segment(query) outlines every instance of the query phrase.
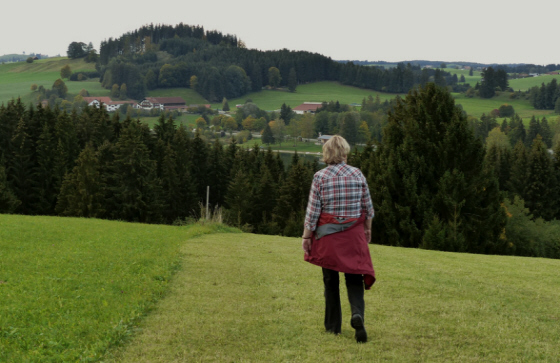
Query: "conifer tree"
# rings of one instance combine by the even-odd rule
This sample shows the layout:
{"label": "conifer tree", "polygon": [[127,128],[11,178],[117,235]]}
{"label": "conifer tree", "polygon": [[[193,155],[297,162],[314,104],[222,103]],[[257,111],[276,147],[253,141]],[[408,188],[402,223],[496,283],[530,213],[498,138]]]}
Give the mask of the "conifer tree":
{"label": "conifer tree", "polygon": [[248,223],[251,217],[250,213],[251,209],[250,201],[251,199],[251,186],[247,180],[247,176],[242,169],[237,170],[228,187],[228,191],[225,199],[228,210],[227,215],[230,222],[239,227],[243,226]]}
{"label": "conifer tree", "polygon": [[192,143],[192,155],[191,176],[196,181],[197,187],[197,197],[199,201],[204,201],[206,197],[207,186],[209,185],[208,174],[208,148],[206,144],[202,139],[198,130]]}
{"label": "conifer tree", "polygon": [[103,218],[105,211],[103,206],[104,188],[105,186],[101,179],[100,166],[99,161],[91,142],[81,152],[71,173],[68,173],[63,181],[56,207],[56,211],[59,215],[80,217]]}
{"label": "conifer tree", "polygon": [[548,123],[548,121],[545,116],[540,122],[540,134],[542,138],[543,142],[547,148],[551,148],[552,146],[552,142],[553,134]]}
{"label": "conifer tree", "polygon": [[[251,200],[252,210],[252,223],[260,233],[270,232],[274,227],[268,223],[272,222],[274,208],[276,204],[277,188],[277,184],[273,179],[272,175],[264,163],[261,167],[260,178],[257,183]],[[260,228],[263,223],[267,224],[264,228]]]}
{"label": "conifer tree", "polygon": [[197,183],[193,178],[191,173],[193,160],[192,161],[191,146],[191,140],[187,131],[184,126],[181,125],[176,131],[173,140],[172,146],[175,156],[177,171],[177,175],[179,180],[180,192],[177,198],[178,214],[179,218],[184,218],[195,214],[195,212],[198,206]]}
{"label": "conifer tree", "polygon": [[512,119],[510,123],[510,130],[507,135],[510,142],[513,147],[520,141],[525,144],[526,135],[526,131],[522,120],[516,113]]}
{"label": "conifer tree", "polygon": [[230,107],[226,98],[224,97],[222,101],[222,110],[226,112],[229,111],[230,111]]}
{"label": "conifer tree", "polygon": [[[404,101],[398,101],[393,112],[389,113],[389,123],[385,129],[383,142],[373,156],[372,173],[370,188],[377,213],[374,219],[374,234],[380,243],[414,247],[419,247],[434,220],[440,221],[446,237],[443,249],[481,253],[496,253],[505,248],[499,238],[505,223],[505,216],[501,206],[501,197],[496,179],[484,167],[484,147],[471,131],[464,113],[455,106],[453,98],[446,90],[430,83],[423,88],[410,92]],[[432,230],[431,235],[440,233]]]}
{"label": "conifer tree", "polygon": [[55,167],[55,158],[57,145],[53,130],[48,122],[44,122],[43,131],[39,137],[36,146],[37,162],[37,166],[34,177],[34,187],[38,197],[34,208],[38,214],[48,215],[53,213],[55,208],[57,195],[59,194],[59,185],[54,173]]}
{"label": "conifer tree", "polygon": [[275,140],[271,129],[268,123],[267,123],[265,127],[261,138],[262,142],[263,143],[268,145],[270,144],[274,144],[275,142]]}
{"label": "conifer tree", "polygon": [[525,189],[524,198],[526,205],[530,210],[535,218],[541,217],[546,220],[550,220],[554,218],[558,212],[556,186],[557,181],[555,175],[552,162],[540,135],[538,135],[532,145],[528,160],[527,181],[525,185]]}
{"label": "conifer tree", "polygon": [[13,213],[21,203],[17,198],[10,188],[8,184],[7,176],[5,167],[4,162],[2,158],[0,158],[0,213]]}
{"label": "conifer tree", "polygon": [[164,219],[168,224],[178,219],[186,218],[185,214],[181,213],[182,205],[180,205],[184,202],[183,193],[183,189],[181,188],[179,176],[177,173],[177,166],[175,153],[169,144],[166,146],[161,168],[162,189],[163,213]]}
{"label": "conifer tree", "polygon": [[534,114],[529,123],[529,128],[525,139],[525,143],[527,147],[531,147],[534,141],[534,140],[538,137],[536,136],[541,134],[540,120],[535,118]]}
{"label": "conifer tree", "polygon": [[63,112],[58,115],[55,127],[55,137],[57,144],[55,159],[55,166],[54,175],[59,189],[66,173],[72,171],[76,159],[79,155],[80,149],[78,137],[75,125],[71,118],[64,112]]}
{"label": "conifer tree", "polygon": [[27,132],[27,126],[23,118],[21,117],[11,141],[13,149],[12,153],[12,157],[8,166],[8,180],[15,195],[21,202],[16,212],[23,214],[35,214],[33,207],[36,200],[33,191],[33,178],[36,166],[33,162],[34,146]]}
{"label": "conifer tree", "polygon": [[137,122],[131,122],[122,132],[115,149],[115,159],[113,165],[113,172],[116,183],[113,192],[118,208],[114,213],[114,218],[130,221],[153,223],[160,222],[162,205],[161,198],[161,183],[156,174],[156,163],[150,157],[150,151],[143,141],[143,129]]}
{"label": "conifer tree", "polygon": [[524,199],[525,194],[525,187],[527,183],[528,171],[528,155],[527,150],[522,141],[520,139],[515,146],[512,152],[512,156],[511,171],[507,188],[508,191],[513,194],[511,197],[514,195],[517,195]]}
{"label": "conifer tree", "polygon": [[295,92],[297,87],[297,77],[296,73],[295,68],[292,67],[289,72],[288,81],[288,88],[290,92]]}
{"label": "conifer tree", "polygon": [[[292,235],[294,231],[290,222],[299,220],[299,229],[301,229],[301,222],[305,213],[312,177],[309,170],[307,170],[299,160],[296,153],[292,159],[292,164],[285,180],[280,187],[278,191],[277,204],[274,212],[275,216],[275,220],[286,235]],[[287,231],[285,227],[290,227]]]}
{"label": "conifer tree", "polygon": [[225,196],[227,189],[227,185],[226,181],[229,175],[225,162],[226,162],[225,155],[221,142],[217,139],[216,139],[210,152],[208,159],[208,178],[210,189],[210,205],[214,206],[218,205],[220,206],[224,204]]}

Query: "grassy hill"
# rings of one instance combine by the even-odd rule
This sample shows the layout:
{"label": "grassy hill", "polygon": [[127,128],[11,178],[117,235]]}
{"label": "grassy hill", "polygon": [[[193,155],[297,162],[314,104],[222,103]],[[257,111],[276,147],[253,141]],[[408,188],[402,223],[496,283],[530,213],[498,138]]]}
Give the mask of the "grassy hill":
{"label": "grassy hill", "polygon": [[344,318],[341,336],[323,333],[323,300],[320,268],[303,262],[299,239],[236,233],[223,227],[200,226],[180,227],[136,224],[96,220],[0,215],[0,362],[38,361],[195,362],[285,362],[398,361],[463,362],[560,361],[559,335],[560,260],[448,253],[370,245],[378,281],[366,295],[366,321],[370,342],[360,345],[355,344],[349,322],[349,304],[343,299]]}
{"label": "grassy hill", "polygon": [[[236,104],[243,104],[246,100],[250,99],[262,109],[271,111],[279,109],[284,102],[292,108],[304,102],[338,101],[342,103],[360,103],[364,97],[379,95],[381,100],[393,99],[396,95],[342,85],[338,83],[325,81],[316,83],[299,85],[296,92],[292,93],[282,90],[265,90],[248,94],[240,98],[228,100],[230,106],[233,110]],[[81,59],[71,60],[64,57],[39,60],[32,63],[21,62],[0,65],[0,103],[5,103],[13,98],[20,97],[26,103],[37,101],[29,88],[33,84],[42,85],[46,88],[50,88],[55,80],[60,78],[60,69],[66,64],[70,65],[72,71],[93,71],[95,66],[91,63],[86,63]],[[513,105],[514,109],[527,121],[532,115],[539,116],[555,117],[553,111],[534,110],[527,100],[509,100],[507,94],[489,99],[473,98],[469,99],[460,94],[453,94],[457,100],[470,115],[479,117],[484,113],[488,113],[506,103]],[[209,102],[197,93],[188,88],[173,88],[150,91],[148,96],[180,96],[189,104],[205,104]],[[70,97],[74,96],[82,89],[87,89],[92,96],[109,96],[111,91],[103,88],[96,78],[81,82],[66,81]],[[553,76],[543,76],[517,80],[510,80],[510,85],[516,90],[524,90],[534,86],[540,86],[541,82],[549,83]],[[480,72],[476,72],[472,77],[468,76],[468,71],[448,68],[449,72],[465,75],[467,83],[473,85],[480,80]],[[178,122],[185,123],[193,123],[196,117],[184,117]],[[213,103],[212,108],[222,108],[221,103]],[[156,121],[147,118],[146,122],[151,123]]]}

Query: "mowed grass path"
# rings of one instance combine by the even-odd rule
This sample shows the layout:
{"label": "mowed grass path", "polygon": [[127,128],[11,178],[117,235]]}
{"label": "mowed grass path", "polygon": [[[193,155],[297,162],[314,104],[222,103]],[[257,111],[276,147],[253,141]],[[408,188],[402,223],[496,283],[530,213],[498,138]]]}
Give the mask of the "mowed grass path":
{"label": "mowed grass path", "polygon": [[391,362],[555,362],[560,361],[560,306],[560,261],[543,259],[449,253],[371,245],[371,251],[378,279],[371,291],[366,292],[366,324],[370,341],[366,344],[355,344],[343,282],[343,320],[342,335],[335,336],[325,333],[323,326],[323,288],[320,268],[304,262],[299,239],[247,234],[213,234],[186,241],[182,247],[183,267],[172,279],[169,293],[143,322],[133,340],[121,349],[112,351],[107,362]]}

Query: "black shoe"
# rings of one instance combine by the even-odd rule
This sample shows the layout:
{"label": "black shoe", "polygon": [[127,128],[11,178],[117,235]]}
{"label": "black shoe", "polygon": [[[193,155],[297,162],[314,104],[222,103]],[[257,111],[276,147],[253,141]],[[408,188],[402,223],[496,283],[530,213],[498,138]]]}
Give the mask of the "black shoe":
{"label": "black shoe", "polygon": [[363,317],[358,314],[354,314],[352,317],[351,321],[351,325],[355,330],[355,338],[358,343],[363,343],[367,342],[367,333],[364,326]]}

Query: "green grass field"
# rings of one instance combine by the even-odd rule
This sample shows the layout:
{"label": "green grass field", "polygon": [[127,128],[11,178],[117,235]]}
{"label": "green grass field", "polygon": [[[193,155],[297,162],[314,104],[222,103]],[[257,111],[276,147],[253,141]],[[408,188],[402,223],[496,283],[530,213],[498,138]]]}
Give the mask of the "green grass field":
{"label": "green grass field", "polygon": [[349,305],[344,297],[342,335],[334,336],[324,332],[321,269],[304,262],[299,239],[238,233],[204,234],[226,230],[222,227],[179,227],[135,224],[98,220],[0,215],[0,362],[57,362],[80,361],[129,362],[376,362],[450,362],[555,362],[560,360],[560,311],[560,260],[450,253],[370,245],[378,280],[371,291],[366,292],[366,325],[370,342],[360,345],[355,343],[349,321]]}
{"label": "green grass field", "polygon": [[217,227],[203,226],[176,227],[157,225],[149,225],[81,219],[0,215],[0,333],[0,362],[59,362],[98,361],[109,347],[119,344],[133,332],[134,324],[151,309],[167,290],[170,279],[182,262],[180,249],[189,238],[214,231]]}
{"label": "green grass field", "polygon": [[[67,58],[49,58],[47,59],[37,60],[32,63],[20,62],[0,65],[0,103],[5,103],[14,98],[20,97],[25,103],[36,102],[30,89],[31,85],[34,84],[50,89],[55,80],[60,78],[60,69],[66,64],[70,65],[73,72],[80,71],[95,71],[95,64],[85,62],[81,59],[71,60]],[[92,80],[87,82],[66,82],[69,94],[76,94],[83,88],[87,89],[90,93],[99,96],[106,96],[111,92],[108,90],[104,90],[98,81]]]}
{"label": "green grass field", "polygon": [[550,83],[554,78],[558,82],[560,82],[560,75],[553,76],[551,75],[541,75],[543,76],[525,78],[519,79],[513,79],[509,80],[509,86],[515,91],[526,91],[534,86],[541,87],[542,83],[546,84]]}
{"label": "green grass field", "polygon": [[[345,104],[357,103],[361,104],[362,100],[370,95],[374,97],[378,94],[382,102],[383,101],[392,99],[397,95],[378,92],[371,90],[362,89],[355,87],[342,85],[336,82],[323,81],[309,84],[299,85],[294,93],[283,90],[264,90],[260,92],[254,92],[237,99],[228,100],[230,108],[234,109],[236,104],[243,104],[249,98],[262,109],[269,111],[279,110],[283,103],[293,108],[305,102],[323,102],[338,101]],[[221,103],[212,105],[213,108],[221,108]]]}

